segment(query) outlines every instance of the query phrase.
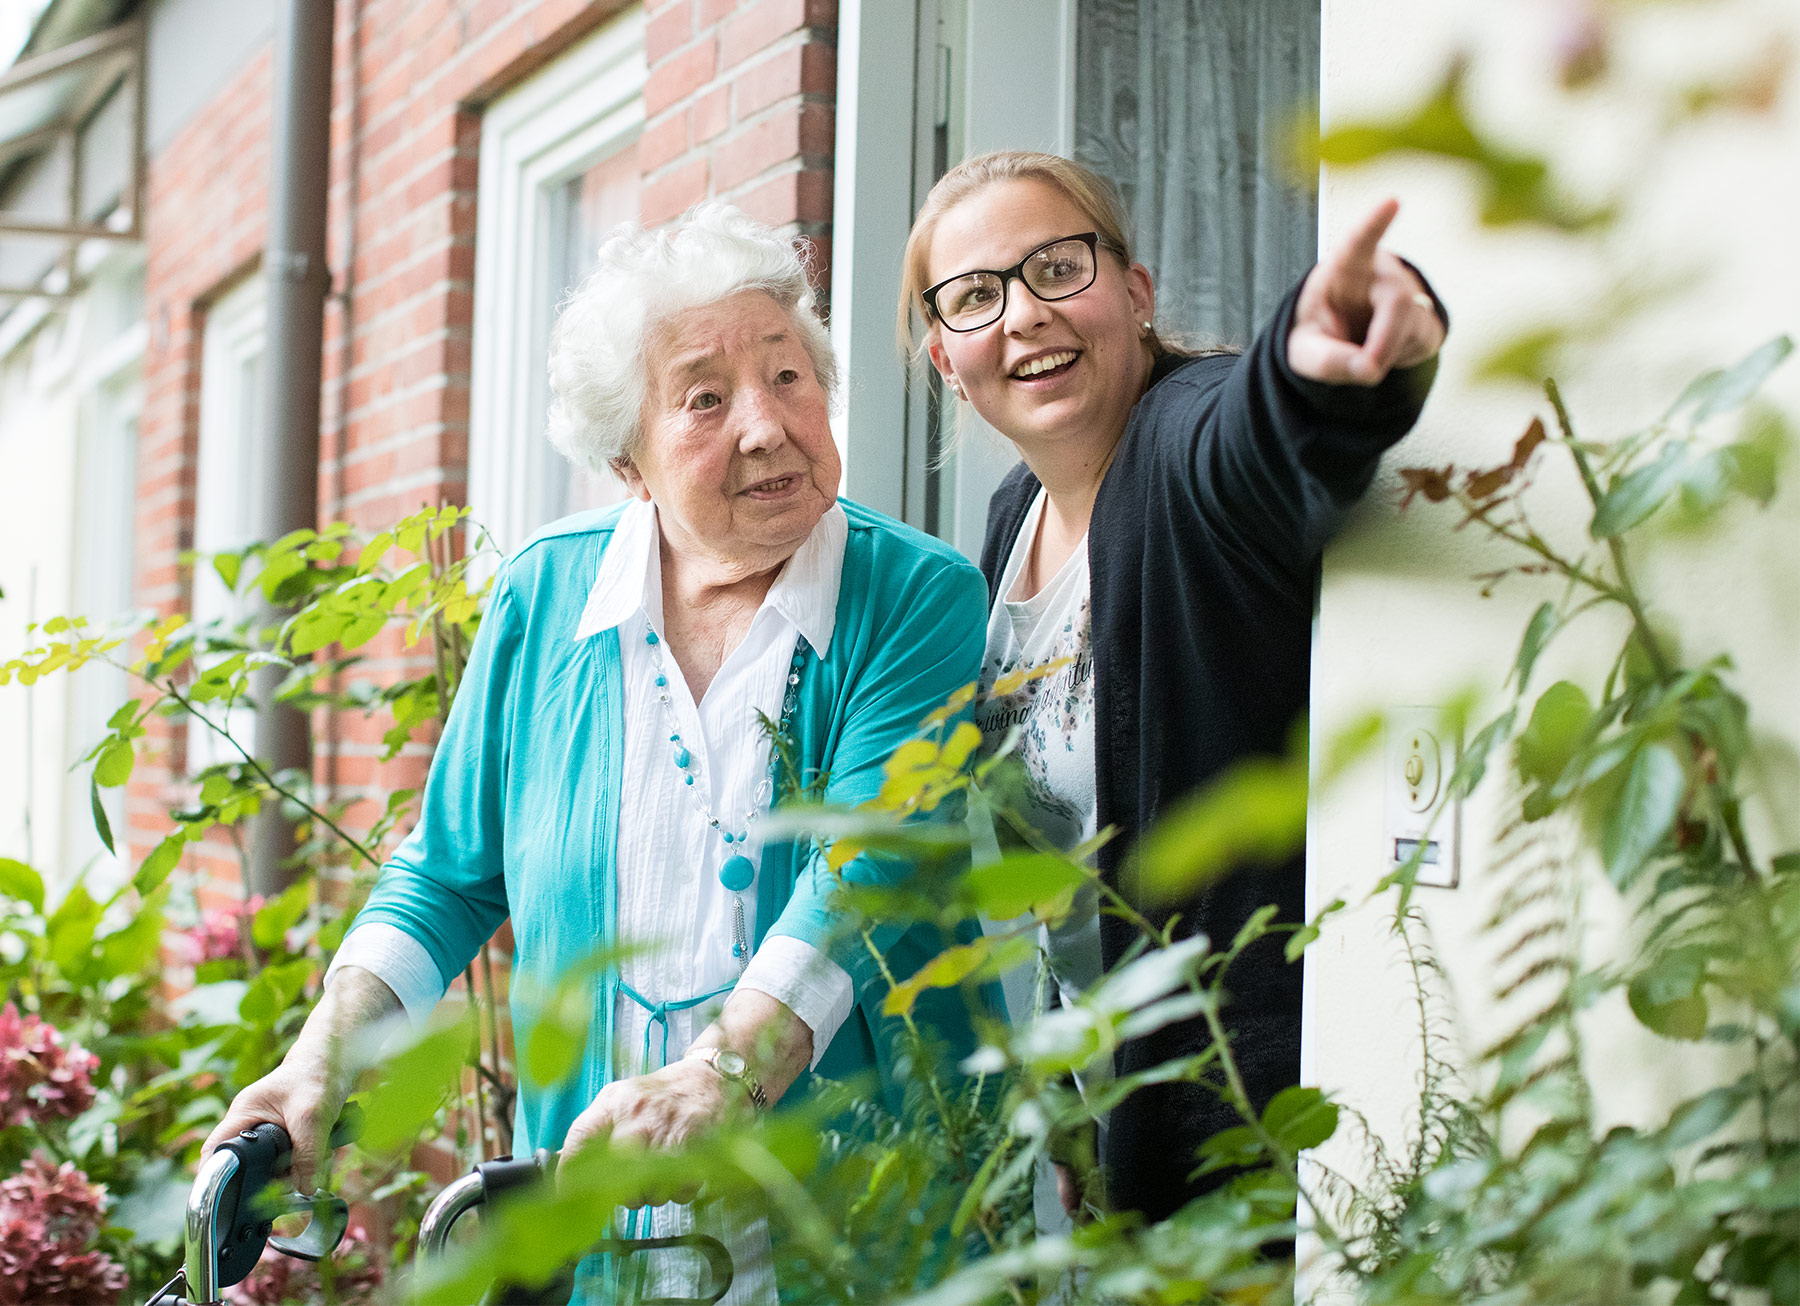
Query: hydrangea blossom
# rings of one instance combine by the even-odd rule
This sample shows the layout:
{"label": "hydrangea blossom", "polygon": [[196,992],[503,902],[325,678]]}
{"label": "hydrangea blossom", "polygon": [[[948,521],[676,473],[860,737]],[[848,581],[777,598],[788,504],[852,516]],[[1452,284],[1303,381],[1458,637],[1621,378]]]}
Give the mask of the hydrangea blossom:
{"label": "hydrangea blossom", "polygon": [[246,901],[203,910],[199,923],[184,932],[183,937],[195,965],[212,961],[241,959],[243,955],[241,922],[247,917],[252,917],[265,903],[263,895],[254,895]]}
{"label": "hydrangea blossom", "polygon": [[41,1151],[24,1161],[19,1173],[0,1181],[0,1306],[114,1306],[127,1285],[129,1275],[111,1256],[88,1247],[101,1226],[105,1202],[105,1187],[92,1183],[69,1161],[58,1166]]}
{"label": "hydrangea blossom", "polygon": [[[268,1247],[254,1269],[242,1282],[224,1290],[224,1300],[232,1306],[323,1306],[327,1299],[319,1266],[286,1256]],[[339,1302],[362,1302],[371,1300],[384,1281],[386,1272],[364,1226],[351,1225],[332,1260],[332,1300]]]}
{"label": "hydrangea blossom", "polygon": [[72,1042],[65,1045],[59,1031],[33,1014],[21,1015],[13,1003],[0,1007],[0,1124],[8,1127],[76,1117],[93,1103],[95,1091],[91,1076],[99,1067],[99,1058]]}

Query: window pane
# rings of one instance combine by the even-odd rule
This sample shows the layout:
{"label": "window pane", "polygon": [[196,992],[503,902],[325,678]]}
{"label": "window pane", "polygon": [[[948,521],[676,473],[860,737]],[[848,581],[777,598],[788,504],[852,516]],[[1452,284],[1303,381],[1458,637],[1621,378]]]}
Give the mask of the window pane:
{"label": "window pane", "polygon": [[1310,180],[1294,177],[1287,159],[1296,113],[1316,114],[1320,20],[1319,0],[1081,0],[1077,17],[1076,156],[1116,183],[1134,217],[1136,254],[1157,279],[1159,324],[1196,341],[1245,343],[1316,256],[1316,203]]}
{"label": "window pane", "polygon": [[[559,281],[549,299],[552,312],[591,270],[600,242],[618,224],[637,221],[639,210],[639,170],[635,143],[599,161],[582,174],[564,182],[555,201],[560,211],[552,229],[563,232],[563,246],[559,262]],[[548,458],[545,520],[619,501],[625,496],[623,485],[611,474],[596,474],[568,463],[545,443]],[[548,340],[548,323],[542,337]]]}

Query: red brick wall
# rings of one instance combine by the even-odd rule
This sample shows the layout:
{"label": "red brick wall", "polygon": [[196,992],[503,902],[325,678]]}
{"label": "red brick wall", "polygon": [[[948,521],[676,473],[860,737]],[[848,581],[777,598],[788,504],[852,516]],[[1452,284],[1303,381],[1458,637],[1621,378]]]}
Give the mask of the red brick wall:
{"label": "red brick wall", "polygon": [[645,48],[650,69],[645,95],[646,127],[639,151],[644,174],[642,214],[645,223],[663,223],[703,198],[725,198],[764,222],[786,227],[813,244],[820,295],[828,284],[835,102],[836,0],[648,0]]}
{"label": "red brick wall", "polygon": [[[330,259],[336,293],[327,310],[320,496],[322,519],[345,519],[371,532],[425,502],[462,502],[466,488],[477,166],[481,107],[625,7],[616,0],[338,0]],[[835,59],[836,0],[647,0],[643,217],[661,223],[705,196],[723,197],[813,243],[821,289],[828,281]],[[267,194],[270,59],[259,53],[150,165],[146,297],[151,331],[141,432],[137,591],[140,604],[169,612],[186,606],[189,577],[176,559],[192,540],[201,335],[206,302],[255,267],[264,237]],[[368,808],[351,813],[352,825],[365,826],[389,790],[423,782],[425,750],[379,765],[380,724],[349,717],[315,723],[316,768],[343,796],[366,795]],[[166,828],[166,809],[179,788],[180,738],[166,730],[132,781],[129,806],[133,848],[140,857]],[[420,665],[393,640],[371,648],[364,672],[377,677]]]}

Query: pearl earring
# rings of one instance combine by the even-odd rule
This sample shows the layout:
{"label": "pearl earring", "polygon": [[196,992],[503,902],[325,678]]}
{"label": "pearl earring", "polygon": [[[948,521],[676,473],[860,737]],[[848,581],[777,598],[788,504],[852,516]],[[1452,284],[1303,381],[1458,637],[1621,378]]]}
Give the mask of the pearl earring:
{"label": "pearl earring", "polygon": [[1153,328],[1151,321],[1145,321],[1141,323],[1141,334],[1148,335]]}

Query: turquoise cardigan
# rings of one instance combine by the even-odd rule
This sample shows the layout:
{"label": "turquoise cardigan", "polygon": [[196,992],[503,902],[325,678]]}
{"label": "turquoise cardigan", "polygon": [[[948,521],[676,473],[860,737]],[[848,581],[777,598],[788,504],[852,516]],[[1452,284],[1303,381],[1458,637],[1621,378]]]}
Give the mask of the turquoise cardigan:
{"label": "turquoise cardigan", "polygon": [[[615,507],[565,518],[528,541],[503,565],[430,771],[419,822],[386,865],[356,922],[390,922],[423,944],[447,986],[510,915],[515,949],[509,995],[517,1048],[525,1048],[531,1026],[530,992],[546,993],[616,937],[615,857],[623,748],[621,662],[616,629],[577,642],[574,634],[620,509]],[[953,691],[977,679],[984,644],[987,596],[982,574],[947,545],[847,500],[848,531],[835,627],[828,654],[805,673],[790,728],[805,775],[828,774],[827,801],[852,806],[878,793],[885,761]],[[835,883],[810,841],[765,846],[757,888],[758,935],[788,935],[828,950],[855,983],[857,1005],[818,1064],[817,1074],[839,1080],[875,1068],[891,1107],[899,1104],[893,1074],[895,1022],[879,1013],[887,989],[858,937],[843,937],[831,899]],[[570,1125],[609,1079],[617,971],[610,968],[587,981],[592,1023],[578,1069],[556,1085],[521,1084],[515,1121],[514,1154],[559,1147]],[[875,936],[898,978],[909,975],[944,946],[934,928],[885,926]],[[960,993],[932,990],[916,1011],[957,1053],[973,1047],[970,1021]],[[853,879],[890,877],[901,872],[864,857],[845,869]]]}

